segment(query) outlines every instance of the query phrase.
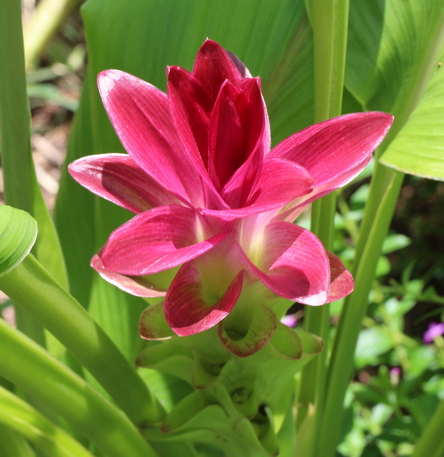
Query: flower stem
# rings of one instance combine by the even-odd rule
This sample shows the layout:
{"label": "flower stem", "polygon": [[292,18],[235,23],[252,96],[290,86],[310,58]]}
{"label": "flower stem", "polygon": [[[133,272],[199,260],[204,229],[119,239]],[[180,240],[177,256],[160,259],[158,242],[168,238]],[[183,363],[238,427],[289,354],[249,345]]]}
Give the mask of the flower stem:
{"label": "flower stem", "polygon": [[25,25],[24,30],[25,58],[26,69],[31,68],[51,38],[57,31],[64,20],[75,7],[81,3],[81,0],[42,0],[36,7],[33,15]]}
{"label": "flower stem", "polygon": [[[37,257],[62,285],[67,287],[68,283],[65,266],[57,234],[52,220],[41,193],[35,172],[31,151],[31,123],[30,112],[26,90],[26,86],[21,19],[21,2],[17,0],[3,1],[0,17],[0,60],[3,64],[0,74],[0,152],[3,171],[5,202],[12,206],[22,209],[28,212],[37,220],[39,228],[39,235],[33,250]],[[40,344],[45,347],[45,336],[42,327],[23,310],[18,310],[16,317],[17,325],[21,330]]]}
{"label": "flower stem", "polygon": [[[342,96],[344,79],[348,15],[348,0],[333,1],[313,0],[312,21],[314,37],[314,66],[315,92],[314,121],[319,122],[337,116],[341,114]],[[312,436],[316,436],[316,431],[322,414],[325,385],[326,361],[326,351],[323,351],[314,361],[307,365],[302,372],[299,388],[298,397],[299,404],[306,407],[310,404],[315,404],[314,432]],[[319,238],[327,249],[331,248],[333,239],[334,223],[334,217],[336,205],[336,197],[333,193],[312,204],[312,216],[311,229]],[[329,306],[325,305],[319,308],[305,307],[305,330],[326,339],[329,331]],[[304,421],[305,415],[298,412],[298,427]],[[307,455],[312,455],[313,449],[304,449]]]}
{"label": "flower stem", "polygon": [[442,14],[430,19],[432,31],[427,51],[423,53],[423,57],[418,63],[415,73],[416,79],[409,79],[409,87],[403,87],[393,108],[395,120],[391,129],[383,143],[376,153],[376,163],[357,246],[352,271],[355,281],[355,290],[345,300],[334,342],[327,375],[327,384],[325,408],[323,412],[322,425],[318,430],[317,447],[323,457],[332,457],[335,453],[342,425],[343,403],[352,372],[355,348],[363,320],[367,311],[368,298],[383,244],[391,222],[403,180],[404,174],[393,169],[388,168],[378,161],[383,153],[404,126],[411,113],[420,101],[436,61],[437,53],[443,41],[442,30],[444,15],[444,8]]}
{"label": "flower stem", "polygon": [[444,428],[444,400],[441,401],[435,413],[420,437],[412,457],[424,457],[422,456],[438,457],[442,456],[444,452],[444,442],[442,438],[442,432]]}
{"label": "flower stem", "polygon": [[2,10],[0,16],[0,60],[3,64],[0,74],[0,151],[3,171],[5,200],[8,205],[27,211],[38,221],[39,234],[33,249],[37,258],[64,287],[68,288],[68,281],[62,252],[52,219],[44,201],[36,176],[31,150],[31,120],[26,88],[26,80],[24,67],[23,40],[21,22],[21,4],[19,0],[12,0],[2,3]]}

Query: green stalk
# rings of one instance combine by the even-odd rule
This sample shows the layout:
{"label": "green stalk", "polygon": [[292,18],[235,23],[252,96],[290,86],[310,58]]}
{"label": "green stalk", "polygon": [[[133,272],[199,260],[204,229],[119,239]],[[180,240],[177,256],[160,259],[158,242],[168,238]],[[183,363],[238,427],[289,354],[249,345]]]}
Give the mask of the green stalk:
{"label": "green stalk", "polygon": [[31,68],[49,41],[59,28],[66,18],[82,0],[41,0],[36,7],[33,15],[25,25],[24,32],[25,58],[26,68]]}
{"label": "green stalk", "polygon": [[435,413],[422,434],[418,442],[412,457],[441,457],[444,453],[444,442],[442,438],[442,433],[444,429],[444,400],[441,401]]}
{"label": "green stalk", "polygon": [[26,80],[24,68],[23,40],[21,22],[21,2],[17,0],[2,1],[2,8],[0,16],[0,60],[2,67],[0,74],[0,149],[4,180],[4,191],[6,203],[14,207],[25,210],[36,219],[39,227],[39,234],[33,251],[39,260],[65,288],[68,283],[62,253],[54,225],[41,193],[36,176],[31,151],[31,125],[30,112],[26,89]]}
{"label": "green stalk", "polygon": [[[376,213],[372,215],[372,220],[367,214],[366,222],[371,225],[368,238],[360,237],[357,247],[362,249],[361,262],[355,261],[352,271],[355,281],[355,289],[352,295],[345,299],[335,339],[327,376],[327,392],[322,424],[318,438],[318,445],[322,452],[323,457],[329,457],[335,455],[335,451],[339,437],[342,424],[343,402],[346,390],[349,383],[352,370],[356,344],[361,328],[362,321],[366,314],[368,298],[382,247],[383,242],[388,230],[394,211],[403,179],[403,174],[381,166],[376,169],[372,182],[372,189],[385,189],[382,200],[378,200],[378,207]],[[370,197],[368,201],[376,201]]]}
{"label": "green stalk", "polygon": [[[315,80],[314,107],[315,122],[320,122],[341,114],[348,22],[348,0],[333,1],[313,0],[312,17],[312,22],[314,37],[314,76]],[[314,438],[321,416],[325,387],[326,361],[326,349],[303,369],[299,386],[298,401],[301,405],[315,404]],[[336,197],[333,193],[312,204],[312,212],[311,229],[319,238],[327,249],[331,249],[333,241],[334,225],[334,217],[336,205]],[[329,326],[329,305],[316,308],[306,306],[305,311],[305,330],[315,334],[326,340],[328,336]],[[298,413],[298,426],[303,422],[305,415]]]}
{"label": "green stalk", "polygon": [[0,408],[2,412],[0,416],[0,424],[3,424],[27,439],[34,446],[46,455],[50,456],[65,457],[93,457],[91,453],[64,431],[46,418],[31,406],[9,391],[0,387]]}
{"label": "green stalk", "polygon": [[[66,287],[68,283],[64,262],[54,225],[41,193],[36,176],[31,151],[31,126],[30,113],[26,90],[26,82],[24,66],[23,41],[21,22],[21,2],[17,0],[3,1],[0,17],[0,60],[2,67],[0,74],[0,152],[3,171],[5,200],[7,204],[24,210],[31,214],[37,221],[39,226],[39,236],[34,247],[34,252],[39,259],[51,272],[58,281]],[[44,346],[45,340],[43,329],[23,311],[19,310],[17,314],[17,324],[24,332]]]}
{"label": "green stalk", "polygon": [[138,374],[111,340],[79,303],[55,281],[52,277],[36,260],[32,255],[28,255],[22,263],[10,272],[0,278],[0,287],[7,295],[28,312],[56,337],[93,375],[128,416],[137,424],[158,422],[161,418],[161,411],[155,399],[150,393]]}
{"label": "green stalk", "polygon": [[27,441],[21,436],[12,430],[0,423],[0,455],[3,457],[36,457],[34,452],[31,448]]}
{"label": "green stalk", "polygon": [[[324,457],[334,457],[342,426],[343,404],[345,395],[352,373],[355,348],[363,320],[367,312],[368,296],[370,292],[383,242],[388,232],[404,177],[403,173],[386,167],[377,161],[371,183],[370,191],[359,236],[352,272],[355,280],[355,290],[345,300],[334,342],[332,353],[327,375],[327,384],[325,408],[323,412],[322,426],[318,429],[317,444],[317,452]],[[404,126],[408,118],[417,105],[425,89],[435,63],[443,38],[442,28],[444,19],[444,7],[440,16],[431,19],[433,25],[428,48],[418,63],[416,80],[411,80],[409,87],[400,88],[397,101],[393,109],[395,121],[389,133],[376,154],[376,161]]]}
{"label": "green stalk", "polygon": [[156,457],[156,453],[151,448],[143,439],[136,428],[120,410],[95,391],[92,387],[47,353],[38,345],[0,319],[0,375],[8,379],[26,392],[37,398],[53,411],[61,416],[70,424],[97,445],[111,457]]}

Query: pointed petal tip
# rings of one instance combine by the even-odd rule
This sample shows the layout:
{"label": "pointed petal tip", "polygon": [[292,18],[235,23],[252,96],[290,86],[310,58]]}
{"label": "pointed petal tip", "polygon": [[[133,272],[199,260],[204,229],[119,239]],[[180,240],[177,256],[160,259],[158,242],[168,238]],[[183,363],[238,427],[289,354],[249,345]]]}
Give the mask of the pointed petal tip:
{"label": "pointed petal tip", "polygon": [[118,70],[113,70],[105,70],[101,72],[97,75],[97,83],[101,97],[106,96],[114,87],[116,83],[120,77],[122,72]]}
{"label": "pointed petal tip", "polygon": [[362,113],[363,115],[371,118],[374,122],[379,124],[381,126],[382,130],[382,138],[384,138],[388,131],[391,127],[394,121],[395,117],[392,115],[388,113],[375,111],[372,111],[368,112]]}
{"label": "pointed petal tip", "polygon": [[213,52],[216,49],[223,49],[225,52],[225,49],[217,42],[207,37],[201,46],[199,50],[199,52],[201,51],[205,53],[209,52]]}

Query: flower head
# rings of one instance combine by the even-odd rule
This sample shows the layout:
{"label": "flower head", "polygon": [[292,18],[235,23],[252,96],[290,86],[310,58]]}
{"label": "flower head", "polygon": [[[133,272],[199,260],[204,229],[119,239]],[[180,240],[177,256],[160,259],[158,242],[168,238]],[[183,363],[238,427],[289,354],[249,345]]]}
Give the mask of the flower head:
{"label": "flower head", "polygon": [[[214,41],[206,40],[198,52],[192,72],[179,67],[168,67],[168,94],[123,71],[109,70],[99,73],[98,86],[106,110],[115,130],[128,154],[104,154],[82,158],[71,164],[69,170],[74,179],[96,194],[134,212],[136,216],[113,232],[105,245],[92,260],[92,265],[106,280],[135,295],[151,297],[164,295],[163,310],[168,326],[179,336],[189,335],[209,329],[224,319],[235,308],[253,300],[271,307],[280,297],[314,306],[338,299],[350,293],[353,287],[352,277],[337,257],[326,251],[316,236],[292,222],[310,202],[348,183],[364,168],[391,125],[393,118],[389,114],[373,112],[345,115],[307,128],[291,136],[271,150],[269,123],[259,78],[253,78],[243,64]],[[163,337],[147,323],[142,328],[142,337]]]}

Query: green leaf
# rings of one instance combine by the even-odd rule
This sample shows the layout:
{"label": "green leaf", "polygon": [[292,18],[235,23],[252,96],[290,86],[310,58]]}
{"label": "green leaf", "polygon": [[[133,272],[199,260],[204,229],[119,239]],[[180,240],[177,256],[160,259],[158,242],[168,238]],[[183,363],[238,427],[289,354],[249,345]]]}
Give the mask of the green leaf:
{"label": "green leaf", "polygon": [[[92,280],[92,269],[88,267],[95,250],[94,219],[94,196],[71,179],[65,166],[61,171],[60,185],[54,215],[55,220],[66,261],[66,265],[70,282],[70,290],[73,295],[83,306],[87,306],[89,298]],[[68,163],[82,155],[94,152],[91,129],[91,111],[89,90],[85,87],[82,93],[79,110],[75,114],[69,140],[66,159]]]}
{"label": "green leaf", "polygon": [[101,384],[119,406],[135,423],[150,422],[158,422],[161,412],[146,386],[129,363],[115,345],[100,327],[76,300],[58,284],[56,280],[37,262],[33,256],[29,255],[23,263],[6,275],[0,277],[0,288],[18,305],[26,311],[55,336]]}
{"label": "green leaf", "polygon": [[[383,0],[364,1],[352,0],[350,4],[349,36],[347,53],[346,86],[366,110],[380,110],[397,114],[400,106],[411,100],[417,102],[422,94],[438,55],[436,53],[437,39],[441,33],[444,7],[441,0],[430,0],[423,2],[412,0],[393,0],[388,2]],[[434,54],[436,59],[429,60]],[[424,71],[421,67],[427,67]]]}
{"label": "green leaf", "polygon": [[2,413],[0,416],[0,423],[7,426],[29,440],[32,444],[46,455],[58,457],[92,457],[92,454],[88,451],[63,430],[51,422],[27,403],[4,388],[0,387],[0,406]]}
{"label": "green leaf", "polygon": [[376,363],[378,357],[392,349],[394,345],[392,336],[381,328],[375,327],[376,328],[365,329],[361,331],[356,348],[355,363],[360,368],[365,367],[363,366]]}
{"label": "green leaf", "polygon": [[348,89],[366,110],[377,110],[390,112],[395,115],[395,121],[385,146],[395,139],[382,156],[382,163],[407,173],[440,179],[444,178],[444,169],[442,147],[443,134],[441,121],[444,115],[444,100],[443,77],[438,64],[444,37],[444,5],[441,0],[430,0],[426,2],[419,2],[415,0],[371,1],[355,1],[350,4],[350,23],[347,61],[346,84]]}
{"label": "green leaf", "polygon": [[8,427],[0,424],[0,434],[1,438],[0,443],[0,454],[3,457],[35,457],[35,453],[29,444],[25,439],[15,432]]}
{"label": "green leaf", "polygon": [[0,375],[8,379],[29,394],[33,395],[41,401],[50,409],[64,418],[75,428],[94,442],[111,457],[125,457],[129,455],[143,457],[156,457],[155,453],[151,448],[141,437],[137,429],[121,411],[99,394],[87,383],[50,355],[34,342],[2,320],[0,322]]}
{"label": "green leaf", "polygon": [[444,109],[444,70],[441,65],[444,58],[442,53],[439,63],[435,63],[435,69],[428,86],[419,104],[407,121],[405,126],[390,145],[381,158],[381,163],[406,173],[444,181],[444,131],[443,127]]}
{"label": "green leaf", "polygon": [[406,236],[402,234],[390,234],[385,238],[382,249],[382,254],[388,254],[408,246],[411,244],[411,239]]}
{"label": "green leaf", "polygon": [[0,276],[2,276],[16,267],[27,256],[35,242],[37,235],[37,223],[29,214],[24,211],[7,206],[2,205],[0,208]]}

